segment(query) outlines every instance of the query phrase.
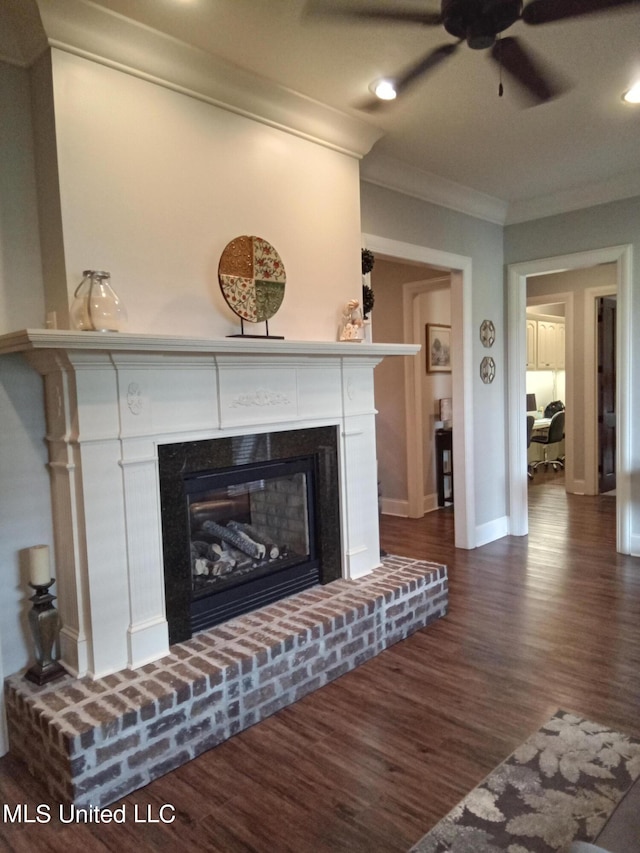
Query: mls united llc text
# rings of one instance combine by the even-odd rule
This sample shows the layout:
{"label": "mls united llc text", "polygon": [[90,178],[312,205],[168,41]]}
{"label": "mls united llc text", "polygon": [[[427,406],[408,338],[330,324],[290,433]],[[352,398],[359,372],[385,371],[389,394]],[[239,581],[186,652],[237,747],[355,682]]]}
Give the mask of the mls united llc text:
{"label": "mls united llc text", "polygon": [[2,810],[2,819],[4,823],[23,824],[46,824],[57,818],[62,824],[81,823],[121,823],[132,822],[138,824],[172,824],[176,817],[174,805],[164,804],[155,808],[151,805],[141,806],[137,804],[126,805],[114,808],[99,808],[95,806],[80,808],[72,804],[52,806],[48,804],[29,805],[24,803],[12,805],[4,803]]}

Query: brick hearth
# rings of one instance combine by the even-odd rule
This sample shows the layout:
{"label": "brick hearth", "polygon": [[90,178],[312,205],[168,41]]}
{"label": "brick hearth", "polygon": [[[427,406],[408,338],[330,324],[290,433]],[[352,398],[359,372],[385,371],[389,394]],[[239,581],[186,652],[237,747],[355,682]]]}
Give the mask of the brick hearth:
{"label": "brick hearth", "polygon": [[54,800],[84,806],[105,806],[152,781],[351,670],[447,612],[447,572],[445,566],[404,558],[386,557],[383,567],[364,577],[352,581],[340,580],[308,590],[200,633],[188,641],[172,646],[169,656],[136,670],[125,670],[98,680],[66,678],[51,685],[38,687],[16,675],[6,680],[5,688],[11,752],[23,759],[36,777],[45,782]]}

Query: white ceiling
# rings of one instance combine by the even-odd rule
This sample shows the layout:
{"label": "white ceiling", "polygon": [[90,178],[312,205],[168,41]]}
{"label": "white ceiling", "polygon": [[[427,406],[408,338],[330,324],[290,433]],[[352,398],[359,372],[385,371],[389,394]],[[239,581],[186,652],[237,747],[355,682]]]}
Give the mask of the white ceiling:
{"label": "white ceiling", "polygon": [[[516,88],[505,76],[505,97],[498,98],[498,71],[486,54],[461,45],[453,57],[387,108],[371,113],[358,110],[373,79],[399,72],[434,47],[455,40],[439,28],[424,28],[416,24],[384,23],[306,17],[304,0],[93,0],[86,5],[100,7],[172,37],[229,64],[378,127],[384,133],[363,162],[363,173],[382,182],[383,167],[392,166],[417,193],[429,196],[429,182],[446,187],[451,181],[460,198],[485,195],[504,203],[506,221],[514,221],[640,193],[640,109],[622,104],[621,94],[640,74],[640,1],[623,11],[536,27],[517,22],[507,33],[518,36],[572,85],[567,94],[544,105],[525,108]],[[438,10],[438,0],[368,0],[367,6]],[[27,0],[0,0],[0,26],[2,9],[15,9],[24,9]],[[0,44],[0,56],[9,52],[7,37]],[[18,33],[12,41],[26,40]],[[41,7],[51,0],[38,0]]]}

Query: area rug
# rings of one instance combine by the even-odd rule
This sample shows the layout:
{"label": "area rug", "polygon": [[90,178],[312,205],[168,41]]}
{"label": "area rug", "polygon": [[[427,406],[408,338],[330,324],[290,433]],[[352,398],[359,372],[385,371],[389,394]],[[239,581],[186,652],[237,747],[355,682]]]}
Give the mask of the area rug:
{"label": "area rug", "polygon": [[640,741],[564,711],[558,711],[545,725],[518,748],[411,849],[410,853],[550,853],[559,851],[573,840],[593,841],[624,793],[640,775]]}

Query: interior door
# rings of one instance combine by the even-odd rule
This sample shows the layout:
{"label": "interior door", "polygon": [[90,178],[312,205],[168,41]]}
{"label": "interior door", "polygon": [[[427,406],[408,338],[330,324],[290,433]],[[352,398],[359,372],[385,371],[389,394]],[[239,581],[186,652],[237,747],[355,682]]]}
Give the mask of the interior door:
{"label": "interior door", "polygon": [[598,299],[598,454],[599,493],[616,489],[616,402],[615,398],[616,376],[616,297],[603,297]]}

